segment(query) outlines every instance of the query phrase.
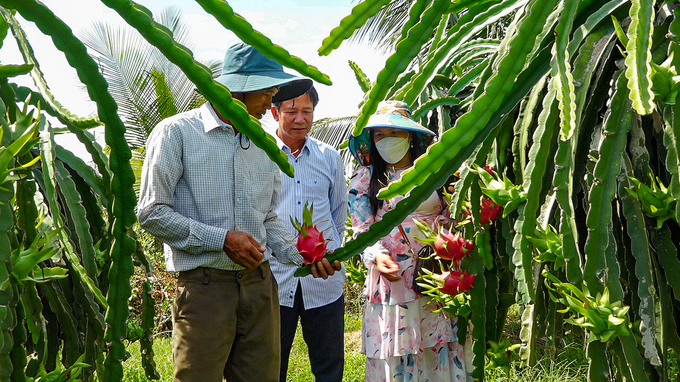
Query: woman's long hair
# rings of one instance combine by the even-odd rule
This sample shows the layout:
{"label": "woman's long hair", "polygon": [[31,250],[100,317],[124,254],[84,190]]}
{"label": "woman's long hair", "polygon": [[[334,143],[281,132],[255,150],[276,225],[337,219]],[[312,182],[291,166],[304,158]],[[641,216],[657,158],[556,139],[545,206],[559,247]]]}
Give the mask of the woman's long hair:
{"label": "woman's long hair", "polygon": [[[387,175],[387,163],[380,155],[374,143],[374,130],[369,128],[370,138],[370,142],[369,163],[372,167],[372,171],[369,185],[368,194],[373,216],[375,216],[380,208],[382,208],[384,201],[377,198],[377,194],[380,189],[386,186],[388,182]],[[411,138],[411,145],[409,149],[411,156],[411,161],[410,165],[422,154],[419,143],[418,135],[412,132],[408,132]]]}

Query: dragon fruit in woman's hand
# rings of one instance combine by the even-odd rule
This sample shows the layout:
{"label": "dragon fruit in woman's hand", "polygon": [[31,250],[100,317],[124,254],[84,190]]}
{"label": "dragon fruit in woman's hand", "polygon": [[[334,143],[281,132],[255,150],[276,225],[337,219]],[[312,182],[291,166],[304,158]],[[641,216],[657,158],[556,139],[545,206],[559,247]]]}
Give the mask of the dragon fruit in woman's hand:
{"label": "dragon fruit in woman's hand", "polygon": [[318,229],[318,226],[312,224],[313,204],[308,210],[308,204],[306,203],[303,210],[303,220],[301,224],[296,218],[291,217],[291,222],[294,228],[299,232],[298,239],[296,246],[302,256],[305,263],[310,264],[318,262],[325,256],[328,239],[324,239],[323,232]]}

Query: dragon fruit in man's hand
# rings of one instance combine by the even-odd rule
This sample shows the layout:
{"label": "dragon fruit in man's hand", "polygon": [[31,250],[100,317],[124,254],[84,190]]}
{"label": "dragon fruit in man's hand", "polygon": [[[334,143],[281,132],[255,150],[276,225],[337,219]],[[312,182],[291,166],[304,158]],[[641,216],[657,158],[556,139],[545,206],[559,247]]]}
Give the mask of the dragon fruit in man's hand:
{"label": "dragon fruit in man's hand", "polygon": [[296,218],[291,217],[291,222],[294,228],[299,232],[298,239],[296,246],[302,256],[305,263],[310,264],[316,263],[325,257],[328,238],[324,240],[323,232],[318,229],[318,226],[314,225],[312,221],[313,205],[309,208],[307,203],[306,203],[303,210],[303,220],[301,224]]}

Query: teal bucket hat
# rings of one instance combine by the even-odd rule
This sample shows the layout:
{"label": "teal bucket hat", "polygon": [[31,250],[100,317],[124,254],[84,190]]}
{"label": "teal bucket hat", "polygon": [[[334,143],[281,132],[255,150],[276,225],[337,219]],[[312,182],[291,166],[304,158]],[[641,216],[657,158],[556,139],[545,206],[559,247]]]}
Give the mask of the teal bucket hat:
{"label": "teal bucket hat", "polygon": [[418,139],[421,151],[424,153],[427,149],[437,138],[437,134],[416,122],[411,116],[411,111],[409,105],[402,101],[397,101],[390,100],[380,102],[376,112],[370,116],[366,126],[360,135],[356,137],[350,134],[348,145],[349,150],[362,167],[369,164],[370,160],[370,150],[372,142],[370,136],[369,129],[382,127],[403,129],[415,133]]}
{"label": "teal bucket hat", "polygon": [[265,56],[253,47],[242,42],[232,45],[226,52],[221,75],[216,80],[224,85],[233,93],[240,93],[251,92],[278,86],[279,91],[271,101],[280,102],[298,97],[308,91],[312,84],[312,80],[292,75],[283,71],[283,66],[274,60]]}

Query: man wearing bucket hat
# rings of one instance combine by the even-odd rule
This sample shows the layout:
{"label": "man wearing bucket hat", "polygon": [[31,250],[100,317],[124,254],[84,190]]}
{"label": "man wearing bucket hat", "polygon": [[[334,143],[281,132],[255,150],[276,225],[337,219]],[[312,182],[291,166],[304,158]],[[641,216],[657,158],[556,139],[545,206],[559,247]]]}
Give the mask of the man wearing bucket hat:
{"label": "man wearing bucket hat", "polygon": [[[430,299],[414,291],[413,278],[416,263],[414,256],[424,245],[414,239],[423,236],[413,219],[430,225],[447,220],[447,207],[440,192],[434,192],[402,221],[400,225],[363,252],[362,257],[367,269],[366,282],[363,295],[366,299],[363,313],[362,330],[362,351],[366,356],[365,382],[398,380],[421,381],[453,381],[466,380],[467,376],[463,348],[457,341],[457,320],[448,318],[444,312],[435,312],[437,304],[429,304]],[[398,196],[388,200],[377,200],[377,193],[384,186],[400,178],[403,171],[410,167],[435,139],[436,134],[412,120],[409,105],[400,101],[384,101],[370,118],[362,134],[349,140],[350,151],[361,165],[352,176],[349,186],[349,213],[355,235],[366,231],[374,223],[380,220],[405,197]]]}
{"label": "man wearing bucket hat", "polygon": [[[167,271],[179,272],[177,297],[173,307],[173,347],[174,381],[190,382],[253,381],[278,382],[280,359],[280,330],[277,286],[269,268],[270,248],[281,262],[299,264],[303,260],[292,243],[293,237],[280,222],[274,210],[279,200],[281,180],[277,166],[227,119],[207,103],[201,107],[163,120],[155,127],[147,142],[147,152],[142,174],[138,212],[140,225],[163,242]],[[310,88],[312,81],[285,73],[281,65],[246,44],[238,43],[227,49],[222,74],[216,79],[229,88],[234,98],[243,102],[250,115],[260,119],[271,106],[272,98],[283,100],[299,96]],[[314,269],[316,275],[326,278],[341,267],[330,265],[327,260]]]}

